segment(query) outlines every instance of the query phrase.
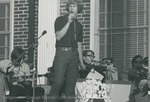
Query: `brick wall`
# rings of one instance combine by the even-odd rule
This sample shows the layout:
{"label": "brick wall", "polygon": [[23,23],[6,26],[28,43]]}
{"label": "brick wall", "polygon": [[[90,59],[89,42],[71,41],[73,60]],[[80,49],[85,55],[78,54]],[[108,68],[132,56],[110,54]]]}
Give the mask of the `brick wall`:
{"label": "brick wall", "polygon": [[[30,35],[28,33],[28,25],[29,9],[29,0],[15,0],[14,5],[15,3],[14,12],[14,45],[15,47],[18,46],[23,48],[26,49],[28,48],[28,38]],[[84,40],[83,38],[83,49],[89,49],[90,35],[90,0],[82,0],[83,4],[84,4],[84,8],[81,14],[79,14],[78,18],[79,22],[81,22],[83,26],[83,31],[84,35],[83,36]],[[35,0],[36,4],[35,2],[35,39],[37,38],[38,30],[38,0]],[[63,1],[65,0],[60,0],[60,9],[61,7],[60,12],[61,14],[59,15],[62,15],[66,13],[67,13],[65,7],[66,9],[66,2]],[[35,49],[35,56],[34,60],[35,58],[34,65],[36,68],[37,64],[37,49]]]}
{"label": "brick wall", "polygon": [[[83,26],[83,34],[84,32],[83,37],[83,49],[89,49],[90,41],[90,0],[82,0],[84,6],[82,7],[84,7],[82,13],[79,14],[78,17],[79,22],[81,22]],[[60,15],[65,15],[63,14],[67,13],[66,8],[66,1],[62,0],[60,0]]]}
{"label": "brick wall", "polygon": [[[29,14],[29,0],[15,0],[14,5],[14,47],[18,46],[19,47],[23,47],[21,48],[27,49],[28,47],[28,37],[30,37],[29,32],[28,34],[29,30],[28,26]],[[35,0],[35,39],[37,38],[38,30],[38,15],[37,17],[38,13],[38,0]],[[33,63],[36,68],[37,64],[37,48],[35,48],[34,57],[35,57],[34,59],[35,61]]]}
{"label": "brick wall", "polygon": [[15,0],[14,7],[14,46],[18,46],[20,47],[27,48],[28,34],[28,18],[29,16],[28,11],[29,7],[28,2],[27,0]]}

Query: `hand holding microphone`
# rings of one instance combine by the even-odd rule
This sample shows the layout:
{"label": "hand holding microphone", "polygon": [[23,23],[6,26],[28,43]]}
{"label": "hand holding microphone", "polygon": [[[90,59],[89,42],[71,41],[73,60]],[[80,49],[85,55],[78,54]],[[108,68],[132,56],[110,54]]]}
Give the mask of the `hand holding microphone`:
{"label": "hand holding microphone", "polygon": [[69,24],[70,23],[75,19],[75,15],[73,13],[69,13],[68,20]]}

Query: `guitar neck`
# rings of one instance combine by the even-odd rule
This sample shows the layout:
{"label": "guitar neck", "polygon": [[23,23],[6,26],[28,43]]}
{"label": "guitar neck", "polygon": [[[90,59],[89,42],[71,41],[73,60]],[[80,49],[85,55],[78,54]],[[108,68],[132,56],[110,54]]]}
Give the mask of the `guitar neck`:
{"label": "guitar neck", "polygon": [[[30,75],[26,76],[22,76],[12,77],[13,81],[15,79],[19,79],[17,78],[21,77],[25,79],[29,79],[34,77],[33,75]],[[46,77],[46,74],[41,74],[39,75],[35,75],[35,77],[43,77],[43,76]]]}
{"label": "guitar neck", "polygon": [[2,74],[6,74],[4,71],[0,70],[1,75]]}

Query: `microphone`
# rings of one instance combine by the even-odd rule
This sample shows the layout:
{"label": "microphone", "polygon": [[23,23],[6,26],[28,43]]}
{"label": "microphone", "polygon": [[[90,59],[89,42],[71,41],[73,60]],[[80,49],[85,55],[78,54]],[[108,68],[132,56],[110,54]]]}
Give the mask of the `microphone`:
{"label": "microphone", "polygon": [[74,20],[76,15],[72,12],[74,11],[70,11],[69,14],[69,15],[71,18],[71,20]]}
{"label": "microphone", "polygon": [[47,32],[45,29],[42,33],[42,35],[45,35]]}

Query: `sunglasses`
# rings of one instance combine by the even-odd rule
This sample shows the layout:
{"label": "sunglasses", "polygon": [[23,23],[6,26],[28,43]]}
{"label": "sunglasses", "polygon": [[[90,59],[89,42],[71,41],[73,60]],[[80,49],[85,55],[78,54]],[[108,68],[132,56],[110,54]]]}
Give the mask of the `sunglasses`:
{"label": "sunglasses", "polygon": [[95,56],[93,55],[85,55],[91,58],[95,58]]}

